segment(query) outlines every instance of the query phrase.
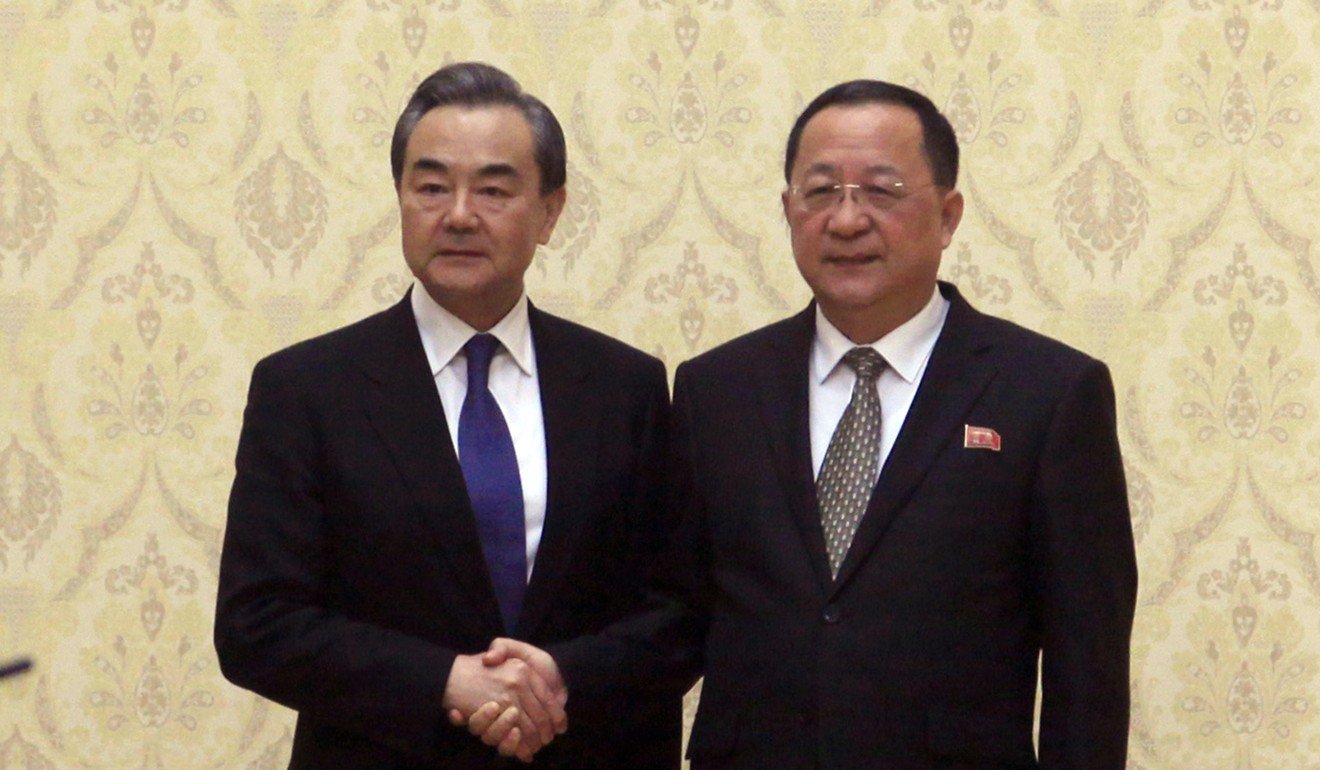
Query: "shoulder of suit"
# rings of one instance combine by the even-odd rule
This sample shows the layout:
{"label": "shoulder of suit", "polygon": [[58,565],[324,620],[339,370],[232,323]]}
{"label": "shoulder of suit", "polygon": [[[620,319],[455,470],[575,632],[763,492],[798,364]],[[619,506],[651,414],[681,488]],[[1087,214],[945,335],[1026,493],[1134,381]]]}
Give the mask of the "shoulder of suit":
{"label": "shoulder of suit", "polygon": [[997,371],[1002,385],[1018,392],[1021,398],[1033,400],[1041,404],[1052,403],[1064,394],[1072,392],[1084,381],[1113,381],[1106,365],[1096,358],[1061,341],[1002,318],[978,313],[968,323],[973,327],[969,331],[976,341],[969,347],[980,355],[985,355]]}
{"label": "shoulder of suit", "polygon": [[375,349],[383,335],[397,334],[410,328],[405,324],[416,325],[406,304],[397,303],[392,306],[341,327],[293,344],[269,354],[257,363],[257,367],[291,373],[304,370],[323,370],[355,359],[363,349]]}
{"label": "shoulder of suit", "polygon": [[[1064,377],[1103,364],[1092,356],[1066,343],[1003,318],[978,311],[958,296],[946,322],[946,332],[972,337],[974,347],[983,346],[992,350],[997,357],[1021,367],[1024,373],[1045,369],[1055,371]],[[811,336],[814,332],[814,311],[811,306],[797,314],[739,336],[691,359],[682,366],[702,371],[736,371],[753,368],[753,362],[770,355],[808,354]],[[948,324],[963,324],[964,328],[953,328]]]}
{"label": "shoulder of suit", "polygon": [[1067,372],[1089,368],[1101,363],[1098,359],[1083,351],[1064,342],[1040,332],[999,317],[977,312],[978,320],[982,327],[979,331],[980,337],[993,343],[997,356],[1019,360],[1021,364],[1035,370],[1051,368]]}
{"label": "shoulder of suit", "polygon": [[[620,340],[581,324],[535,308],[532,312],[533,339],[538,355],[543,354],[543,345],[561,344],[595,364],[603,363],[610,369],[634,369],[648,371],[664,371],[664,364],[660,359]],[[538,327],[543,332],[538,339],[537,332]]]}
{"label": "shoulder of suit", "polygon": [[792,347],[793,341],[806,334],[808,343],[814,328],[814,320],[803,315],[814,311],[809,308],[795,315],[745,333],[721,344],[689,360],[685,365],[698,368],[734,366],[739,368],[752,366],[755,361],[777,350]]}

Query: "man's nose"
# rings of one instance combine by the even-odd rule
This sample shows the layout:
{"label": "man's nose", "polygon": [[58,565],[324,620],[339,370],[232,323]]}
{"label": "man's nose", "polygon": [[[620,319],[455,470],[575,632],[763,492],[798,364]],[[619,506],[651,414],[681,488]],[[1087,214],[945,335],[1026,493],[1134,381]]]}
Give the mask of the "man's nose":
{"label": "man's nose", "polygon": [[853,237],[866,231],[873,225],[872,214],[869,208],[858,202],[855,197],[855,190],[848,188],[841,190],[842,198],[830,213],[827,223],[827,228],[830,233],[842,237]]}
{"label": "man's nose", "polygon": [[472,196],[466,190],[456,190],[452,202],[444,217],[443,222],[445,227],[452,230],[465,231],[474,229],[479,221]]}

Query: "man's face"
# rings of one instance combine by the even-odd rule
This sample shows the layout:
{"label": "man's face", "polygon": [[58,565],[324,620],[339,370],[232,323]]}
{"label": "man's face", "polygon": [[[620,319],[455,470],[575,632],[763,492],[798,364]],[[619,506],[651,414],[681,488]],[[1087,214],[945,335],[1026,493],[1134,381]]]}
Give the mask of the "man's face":
{"label": "man's face", "polygon": [[[800,197],[784,192],[783,199],[796,265],[828,319],[857,342],[870,342],[909,319],[925,305],[933,292],[942,250],[949,245],[962,213],[962,194],[933,186],[930,168],[923,151],[921,126],[917,114],[902,105],[864,104],[827,107],[809,120],[803,131],[791,174],[791,184],[805,190],[838,183],[890,189],[899,180],[903,197],[886,200],[884,209],[868,205],[860,190],[849,189],[841,202],[818,211],[804,210]],[[872,340],[857,339],[852,328]]]}
{"label": "man's face", "polygon": [[409,268],[438,303],[474,327],[487,328],[507,312],[522,293],[524,276],[538,245],[548,242],[566,197],[563,189],[541,196],[540,175],[534,158],[532,129],[519,110],[506,106],[479,107],[443,106],[424,114],[409,139],[398,194],[401,214],[402,248]]}

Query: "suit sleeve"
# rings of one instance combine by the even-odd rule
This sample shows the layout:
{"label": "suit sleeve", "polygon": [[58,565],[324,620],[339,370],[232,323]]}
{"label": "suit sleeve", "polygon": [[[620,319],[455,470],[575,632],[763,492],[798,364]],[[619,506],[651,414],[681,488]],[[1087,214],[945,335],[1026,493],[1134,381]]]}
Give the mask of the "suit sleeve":
{"label": "suit sleeve", "polygon": [[694,491],[691,427],[692,395],[687,385],[686,364],[677,370],[667,464],[666,489],[653,489],[654,499],[664,501],[670,535],[646,571],[646,596],[640,609],[596,634],[547,648],[560,667],[569,686],[569,715],[584,702],[611,703],[638,693],[683,694],[694,684],[701,670],[702,648],[708,623],[710,571],[709,549],[705,544],[704,517]]}
{"label": "suit sleeve", "polygon": [[648,385],[638,442],[638,480],[631,497],[628,533],[625,539],[634,568],[628,576],[635,581],[622,594],[628,605],[627,612],[635,612],[644,597],[649,569],[666,546],[675,526],[672,509],[665,500],[667,486],[668,453],[670,437],[670,402],[667,377],[662,363],[656,360],[654,369],[648,373]]}
{"label": "suit sleeve", "polygon": [[1032,559],[1042,635],[1042,702],[1039,750],[1040,766],[1057,770],[1122,770],[1125,766],[1129,717],[1129,653],[1137,584],[1136,564],[1123,467],[1118,444],[1113,386],[1107,368],[1094,361],[1073,384],[1057,408],[1045,439],[1032,496]]}
{"label": "suit sleeve", "polygon": [[401,751],[429,756],[466,736],[448,725],[441,703],[455,652],[397,631],[354,620],[333,609],[329,599],[331,565],[323,503],[318,433],[323,427],[313,420],[296,380],[267,360],[255,368],[239,444],[220,571],[215,637],[222,672],[230,681],[307,715],[360,732]]}

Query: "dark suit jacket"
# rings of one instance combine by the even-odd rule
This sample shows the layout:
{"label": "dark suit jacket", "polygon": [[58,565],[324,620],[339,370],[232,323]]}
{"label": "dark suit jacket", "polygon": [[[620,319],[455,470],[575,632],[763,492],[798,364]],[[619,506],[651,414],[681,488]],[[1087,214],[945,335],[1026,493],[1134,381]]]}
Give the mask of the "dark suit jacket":
{"label": "dark suit jacket", "polygon": [[[349,327],[275,353],[254,369],[238,454],[221,566],[215,640],[225,677],[299,712],[291,767],[321,769],[490,768],[509,764],[445,718],[440,702],[455,654],[479,652],[504,632],[461,472],[408,299]],[[548,503],[542,539],[515,636],[542,645],[595,631],[634,608],[641,595],[639,567],[650,559],[665,534],[658,504],[669,401],[662,362],[590,330],[531,308],[530,323],[536,352],[547,443]],[[681,703],[674,697],[570,704],[570,732],[539,753],[536,767],[673,769],[678,766]]]}
{"label": "dark suit jacket", "polygon": [[[688,751],[695,768],[802,768],[903,770],[1021,768],[1120,770],[1124,767],[1129,708],[1128,655],[1136,586],[1135,562],[1110,376],[1103,364],[1048,338],[974,311],[949,284],[941,287],[952,305],[920,386],[837,580],[831,580],[814,486],[808,426],[808,360],[814,332],[814,308],[728,343],[679,367],[674,402],[676,493],[684,518],[649,612],[613,628],[608,635],[552,649],[578,697],[623,683],[602,673],[625,671],[657,687],[680,686],[699,670],[706,676]],[[1000,451],[963,447],[965,425],[995,429],[1001,437]],[[1040,760],[1033,754],[1032,727],[1039,660],[1044,661]]]}

